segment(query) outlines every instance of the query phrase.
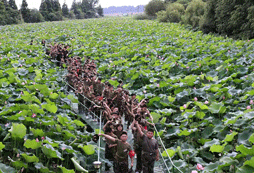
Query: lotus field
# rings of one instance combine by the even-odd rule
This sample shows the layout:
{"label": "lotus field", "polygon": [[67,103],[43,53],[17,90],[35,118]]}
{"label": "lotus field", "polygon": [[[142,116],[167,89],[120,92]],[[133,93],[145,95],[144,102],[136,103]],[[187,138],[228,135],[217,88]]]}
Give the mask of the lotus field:
{"label": "lotus field", "polygon": [[[169,154],[177,167],[185,173],[195,170],[199,172],[225,172],[248,173],[254,172],[254,122],[254,49],[253,40],[242,41],[222,38],[191,31],[178,24],[167,24],[154,21],[136,21],[130,18],[107,18],[46,23],[5,26],[0,28],[0,124],[0,172],[70,172],[81,171],[82,167],[88,170],[93,170],[93,161],[97,160],[96,147],[91,140],[93,133],[87,132],[85,122],[71,109],[71,103],[77,103],[77,99],[65,93],[63,80],[66,70],[55,65],[46,54],[46,47],[40,44],[43,38],[47,44],[61,43],[70,46],[70,56],[90,57],[97,61],[98,72],[104,81],[108,81],[116,87],[119,80],[123,81],[123,87],[131,92],[137,94],[138,99],[149,98],[149,108]],[[163,154],[172,172],[173,168],[165,152]]]}

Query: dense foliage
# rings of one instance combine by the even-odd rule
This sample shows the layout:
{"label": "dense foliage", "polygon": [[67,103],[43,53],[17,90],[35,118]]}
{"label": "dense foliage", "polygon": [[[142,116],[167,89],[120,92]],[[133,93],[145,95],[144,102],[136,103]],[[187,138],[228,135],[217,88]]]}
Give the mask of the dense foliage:
{"label": "dense foliage", "polygon": [[[167,4],[167,7],[165,11],[161,11],[157,13],[157,17],[160,22],[177,22],[189,25],[193,28],[202,30],[205,33],[217,33],[226,36],[232,37],[236,39],[249,39],[254,38],[253,26],[254,16],[254,1],[249,0],[243,1],[221,0],[166,0]],[[176,8],[180,2],[185,8],[184,14],[180,14]]]}
{"label": "dense foliage", "polygon": [[[0,138],[1,160],[0,169],[6,168],[20,170],[24,169],[28,172],[35,172],[39,170],[43,172],[70,169],[74,169],[74,165],[69,159],[74,156],[80,160],[83,167],[90,169],[92,160],[96,159],[90,141],[92,135],[84,130],[85,124],[77,120],[77,116],[70,108],[69,103],[78,101],[71,95],[64,94],[62,79],[65,74],[46,59],[45,49],[40,43],[43,38],[48,42],[58,42],[70,45],[71,56],[88,56],[96,60],[101,77],[116,87],[119,83],[116,78],[123,81],[123,87],[138,94],[138,99],[149,98],[149,108],[174,164],[184,172],[189,172],[195,169],[198,162],[204,166],[203,172],[253,172],[254,140],[253,128],[254,80],[253,63],[254,59],[253,40],[243,41],[222,38],[191,31],[178,24],[160,23],[152,21],[134,21],[130,19],[116,18],[77,20],[63,22],[31,24],[14,26],[5,26],[0,28],[2,35],[0,39],[0,94],[0,127]],[[166,161],[170,169],[173,167],[167,159]]]}

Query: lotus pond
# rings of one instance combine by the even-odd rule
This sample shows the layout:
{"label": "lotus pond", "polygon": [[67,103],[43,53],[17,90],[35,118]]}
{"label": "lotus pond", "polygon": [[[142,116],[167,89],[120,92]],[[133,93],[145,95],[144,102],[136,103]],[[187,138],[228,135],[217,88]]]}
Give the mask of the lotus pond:
{"label": "lotus pond", "polygon": [[[153,21],[135,21],[130,18],[108,18],[46,23],[5,26],[0,28],[0,117],[0,171],[5,172],[17,172],[17,170],[29,172],[74,172],[73,157],[86,169],[92,169],[92,162],[97,159],[95,147],[91,141],[92,133],[87,132],[85,123],[72,111],[70,104],[78,101],[73,96],[65,94],[62,79],[65,74],[64,69],[58,69],[55,64],[49,61],[45,53],[45,47],[40,44],[41,40],[45,39],[47,43],[61,43],[70,45],[71,56],[88,56],[97,61],[99,73],[104,81],[108,81],[115,86],[119,85],[118,80],[122,80],[126,89],[137,94],[139,99],[149,98],[149,108],[171,157],[175,165],[184,172],[195,170],[198,163],[203,165],[204,169],[198,172],[234,172],[241,173],[254,172],[254,140],[253,127],[254,113],[253,109],[254,89],[254,49],[253,40],[242,41],[213,36],[191,31],[178,24],[166,24]],[[170,170],[173,167],[166,158]],[[32,39],[34,44],[29,45]]]}

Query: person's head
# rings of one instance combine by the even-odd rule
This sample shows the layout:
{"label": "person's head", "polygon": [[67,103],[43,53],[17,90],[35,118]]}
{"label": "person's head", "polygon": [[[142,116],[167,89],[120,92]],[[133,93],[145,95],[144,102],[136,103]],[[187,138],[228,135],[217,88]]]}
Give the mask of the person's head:
{"label": "person's head", "polygon": [[148,106],[144,105],[141,107],[142,111],[146,112],[147,111],[147,107]]}
{"label": "person's head", "polygon": [[117,131],[123,131],[123,125],[122,124],[118,124],[117,127]]}
{"label": "person's head", "polygon": [[149,139],[151,139],[152,138],[154,134],[154,130],[152,129],[148,129],[147,133],[146,134]]}
{"label": "person's head", "polygon": [[105,129],[105,133],[109,133],[108,134],[112,132],[112,128],[110,127],[108,127]]}
{"label": "person's head", "polygon": [[132,99],[135,99],[136,98],[136,94],[134,93],[132,93],[131,96]]}
{"label": "person's head", "polygon": [[137,114],[140,114],[142,110],[143,109],[139,108],[137,110]]}
{"label": "person's head", "polygon": [[119,108],[118,110],[118,107],[114,107],[113,110],[113,112],[118,112]]}
{"label": "person's head", "polygon": [[127,132],[125,131],[124,130],[121,134],[120,139],[122,142],[126,142],[128,138]]}

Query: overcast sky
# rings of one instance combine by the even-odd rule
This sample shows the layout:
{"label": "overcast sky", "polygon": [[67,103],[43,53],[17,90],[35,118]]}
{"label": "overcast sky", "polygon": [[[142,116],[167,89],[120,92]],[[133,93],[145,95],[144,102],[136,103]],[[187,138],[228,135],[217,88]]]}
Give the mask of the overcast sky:
{"label": "overcast sky", "polygon": [[[99,4],[104,8],[106,8],[110,6],[122,6],[129,5],[133,6],[144,5],[149,4],[147,3],[151,0],[99,0]],[[42,0],[26,0],[30,9],[35,8],[39,9],[39,8],[41,1]],[[68,6],[68,8],[70,8],[72,4],[73,0],[66,0],[66,2]],[[19,9],[22,3],[22,0],[15,0],[18,7]],[[59,0],[61,7],[64,2],[64,0]],[[80,0],[76,0],[77,2]]]}

